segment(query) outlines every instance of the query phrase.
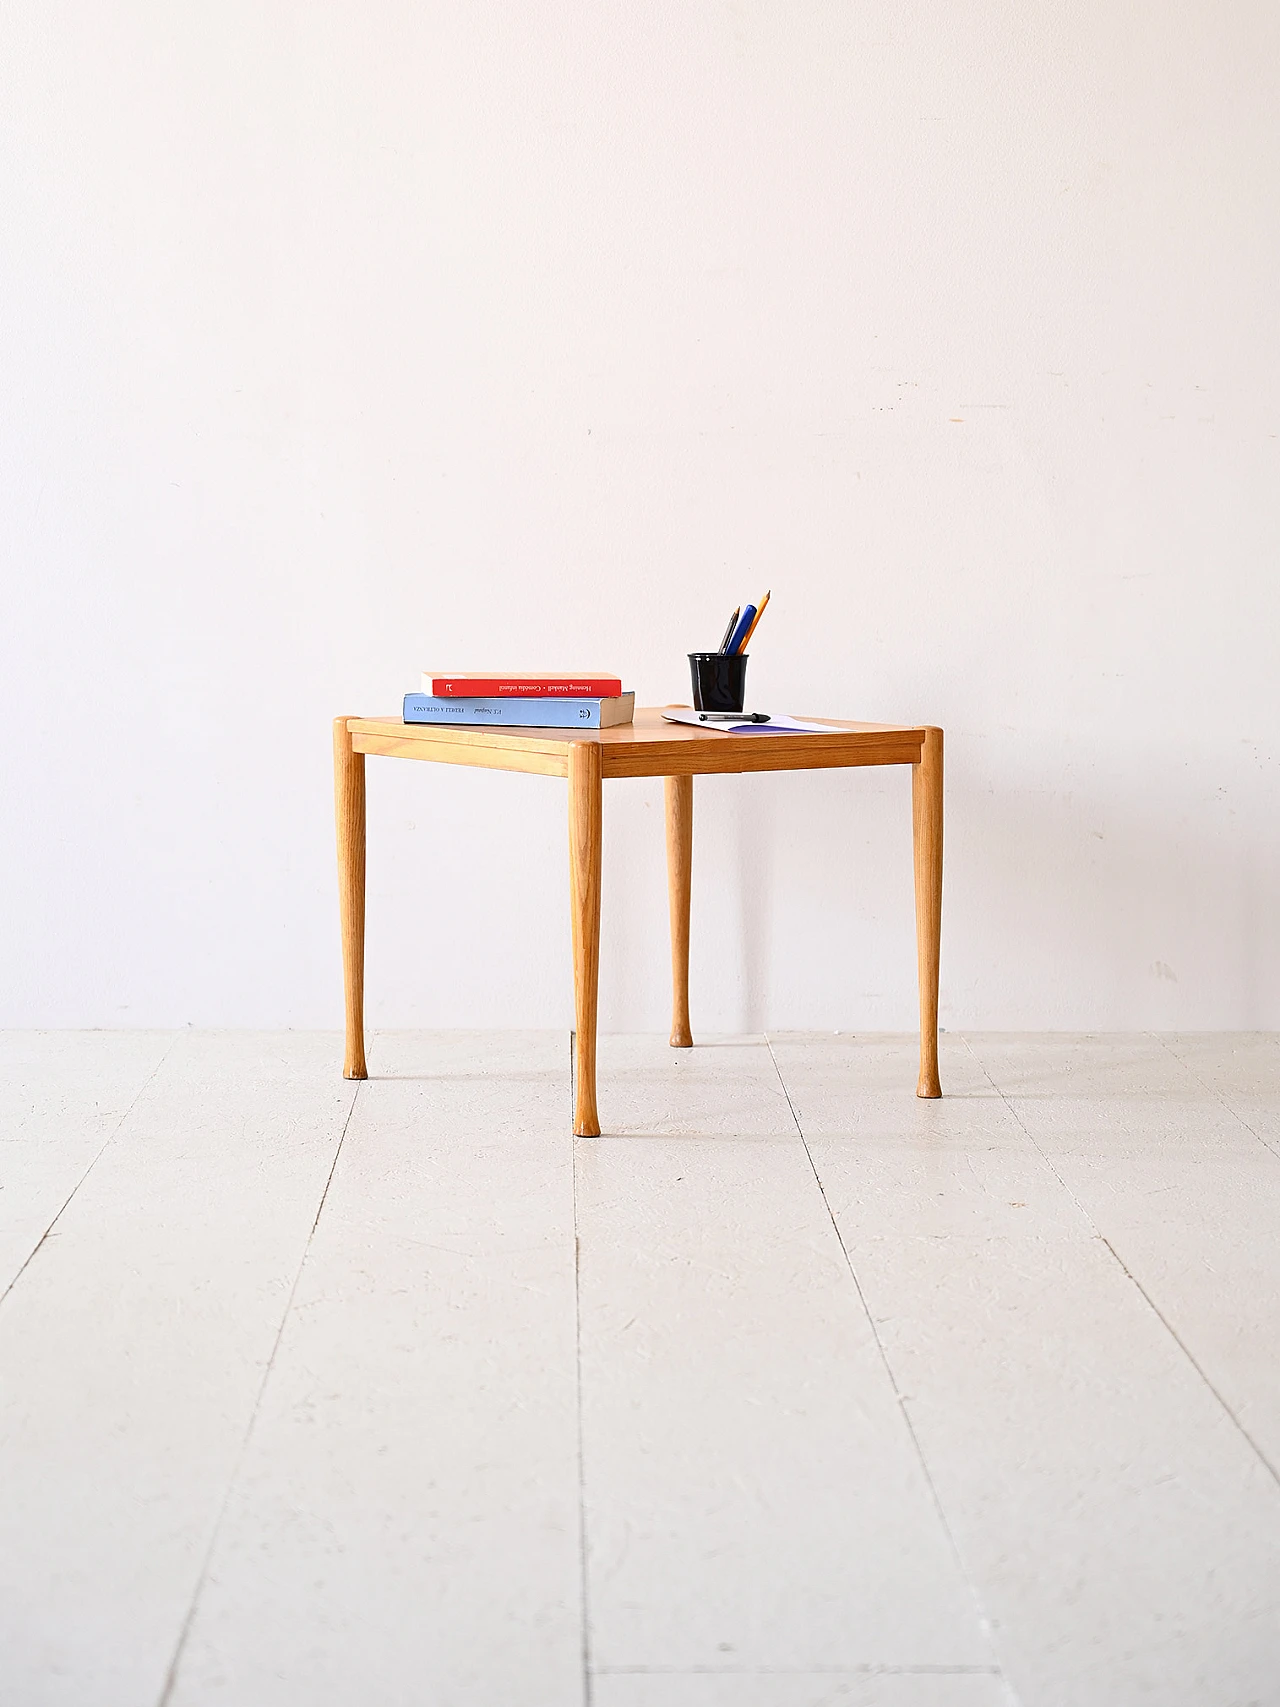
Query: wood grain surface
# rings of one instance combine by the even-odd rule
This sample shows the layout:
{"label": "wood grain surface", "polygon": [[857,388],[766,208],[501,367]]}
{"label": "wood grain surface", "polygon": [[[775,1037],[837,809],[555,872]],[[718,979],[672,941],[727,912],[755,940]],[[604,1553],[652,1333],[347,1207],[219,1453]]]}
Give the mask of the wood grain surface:
{"label": "wood grain surface", "polygon": [[831,721],[830,733],[771,734],[763,730],[733,734],[665,722],[659,707],[637,710],[634,723],[609,729],[478,729],[406,724],[398,717],[352,718],[348,720],[354,752],[562,776],[567,775],[567,751],[575,742],[600,746],[603,777],[687,775],[917,763],[925,738],[925,728],[872,722]]}

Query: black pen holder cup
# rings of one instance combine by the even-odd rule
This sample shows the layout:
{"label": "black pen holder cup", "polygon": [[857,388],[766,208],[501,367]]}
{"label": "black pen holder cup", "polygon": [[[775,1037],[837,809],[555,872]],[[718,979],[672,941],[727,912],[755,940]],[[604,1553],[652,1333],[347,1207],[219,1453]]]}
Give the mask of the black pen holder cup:
{"label": "black pen holder cup", "polygon": [[742,712],[744,708],[747,655],[730,655],[714,652],[689,654],[694,708],[699,711],[716,712]]}

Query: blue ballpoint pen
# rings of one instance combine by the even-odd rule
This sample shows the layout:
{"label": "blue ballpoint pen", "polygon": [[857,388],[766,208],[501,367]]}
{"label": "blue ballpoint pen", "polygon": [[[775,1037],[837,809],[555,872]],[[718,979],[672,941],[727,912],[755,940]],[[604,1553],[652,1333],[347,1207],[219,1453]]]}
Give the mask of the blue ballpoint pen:
{"label": "blue ballpoint pen", "polygon": [[743,608],[727,645],[723,649],[727,655],[732,656],[736,654],[752,625],[756,615],[756,606],[749,604]]}

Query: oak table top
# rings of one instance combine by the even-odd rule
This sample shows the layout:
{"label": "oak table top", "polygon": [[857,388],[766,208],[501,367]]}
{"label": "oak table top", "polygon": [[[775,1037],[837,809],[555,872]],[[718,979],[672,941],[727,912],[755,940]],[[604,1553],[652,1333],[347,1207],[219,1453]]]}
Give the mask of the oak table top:
{"label": "oak table top", "polygon": [[664,721],[661,707],[636,710],[633,723],[605,729],[565,728],[464,727],[406,723],[399,717],[347,718],[354,752],[562,776],[568,775],[568,748],[577,742],[600,745],[603,778],[685,775],[918,763],[926,727],[823,719],[831,733],[769,733],[767,726],[731,733]]}

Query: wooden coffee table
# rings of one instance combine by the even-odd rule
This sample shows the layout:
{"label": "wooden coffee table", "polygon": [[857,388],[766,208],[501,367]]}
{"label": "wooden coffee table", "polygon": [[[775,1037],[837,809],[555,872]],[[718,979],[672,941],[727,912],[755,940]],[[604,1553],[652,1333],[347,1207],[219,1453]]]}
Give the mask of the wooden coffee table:
{"label": "wooden coffee table", "polygon": [[600,915],[603,782],[608,778],[664,777],[673,983],[672,1047],[689,1047],[688,968],[692,846],[693,779],[695,775],[890,765],[912,765],[913,834],[921,1039],[918,1097],[939,1098],[937,1019],[943,840],[943,733],[939,727],[833,722],[830,734],[722,733],[663,721],[659,709],[638,710],[632,724],[606,730],[469,728],[410,725],[395,717],[343,717],[334,723],[335,790],[346,1011],[345,1077],[367,1078],[363,1026],[366,824],[364,758],[374,755],[542,774],[568,780],[570,883],[577,1048],[574,1134],[594,1137],[600,1130],[596,1100],[596,1045]]}

